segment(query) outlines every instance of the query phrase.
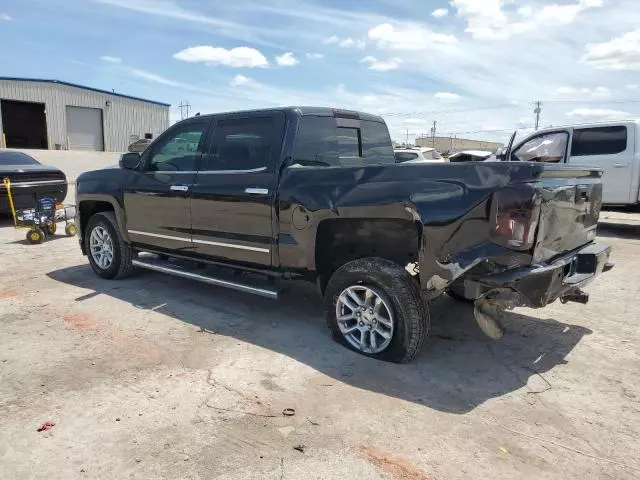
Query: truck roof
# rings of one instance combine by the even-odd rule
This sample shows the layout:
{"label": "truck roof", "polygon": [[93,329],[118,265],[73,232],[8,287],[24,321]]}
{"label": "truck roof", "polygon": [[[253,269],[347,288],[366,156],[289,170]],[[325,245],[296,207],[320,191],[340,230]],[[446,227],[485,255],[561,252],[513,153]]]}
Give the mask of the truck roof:
{"label": "truck roof", "polygon": [[301,106],[287,106],[285,107],[279,107],[263,109],[243,110],[212,113],[200,116],[205,117],[209,117],[217,115],[222,115],[232,113],[265,113],[279,111],[293,115],[304,116],[322,116],[348,118],[381,122],[385,121],[379,116],[359,111],[335,108],[327,107]]}
{"label": "truck roof", "polygon": [[[550,127],[541,128],[533,133],[538,133],[548,131],[553,131],[565,128],[579,128],[600,127],[617,126],[619,125],[640,124],[640,119],[620,119],[618,120],[612,120],[595,122],[566,124],[550,126]],[[527,135],[528,138],[531,135]]]}

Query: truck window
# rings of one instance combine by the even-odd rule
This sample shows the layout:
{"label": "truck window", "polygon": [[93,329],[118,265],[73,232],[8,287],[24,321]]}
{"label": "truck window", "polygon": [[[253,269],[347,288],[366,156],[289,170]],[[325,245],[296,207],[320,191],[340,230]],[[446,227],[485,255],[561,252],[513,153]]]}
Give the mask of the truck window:
{"label": "truck window", "polygon": [[621,153],[627,149],[627,127],[623,126],[611,126],[609,127],[599,127],[578,129],[574,129],[571,152],[571,156],[607,155]]}
{"label": "truck window", "polygon": [[363,149],[364,155],[367,164],[373,163],[378,164],[390,164],[395,162],[395,160],[392,143],[386,124],[375,121],[362,121],[361,125],[363,136]]}
{"label": "truck window", "polygon": [[553,132],[537,136],[529,140],[515,150],[511,159],[518,161],[555,163],[562,162],[565,156],[568,140],[568,132]]}
{"label": "truck window", "polygon": [[206,123],[184,125],[178,128],[165,138],[154,149],[150,156],[147,169],[150,171],[194,171],[200,154],[204,131],[206,127]]}
{"label": "truck window", "polygon": [[270,157],[275,135],[274,121],[272,117],[251,117],[219,120],[216,125],[214,136],[209,153],[206,157],[202,170],[213,171],[248,171],[268,168]]}
{"label": "truck window", "polygon": [[362,157],[362,145],[361,132],[359,128],[337,127],[337,133],[339,156],[341,158],[347,158]]}
{"label": "truck window", "polygon": [[294,165],[307,166],[351,166],[375,164],[394,164],[395,160],[391,140],[386,126],[383,122],[367,121],[360,121],[360,128],[350,127],[337,127],[334,117],[304,116],[299,127],[294,152]]}
{"label": "truck window", "polygon": [[338,158],[338,143],[336,133],[336,126],[335,119],[331,117],[309,116],[303,116],[298,130],[296,143],[294,153],[294,163],[303,166],[334,166],[339,165]]}

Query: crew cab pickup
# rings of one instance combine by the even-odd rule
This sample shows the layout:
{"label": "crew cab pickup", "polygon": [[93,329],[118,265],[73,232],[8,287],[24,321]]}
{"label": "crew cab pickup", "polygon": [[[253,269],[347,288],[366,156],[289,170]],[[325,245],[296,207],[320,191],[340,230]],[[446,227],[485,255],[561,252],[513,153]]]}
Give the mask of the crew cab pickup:
{"label": "crew cab pickup", "polygon": [[77,180],[77,223],[81,247],[96,275],[108,279],[120,278],[140,267],[276,299],[284,278],[314,281],[323,295],[329,329],[337,341],[364,355],[394,362],[409,362],[420,350],[429,332],[429,301],[446,292],[460,299],[474,302],[475,318],[482,329],[494,338],[503,335],[503,311],[517,306],[542,307],[556,300],[586,302],[589,298],[581,288],[610,267],[610,246],[594,243],[602,193],[602,171],[593,168],[528,162],[396,163],[388,129],[380,117],[358,112],[324,108],[287,108],[196,116],[172,125],[141,154],[128,152],[121,157],[120,167],[83,173]]}

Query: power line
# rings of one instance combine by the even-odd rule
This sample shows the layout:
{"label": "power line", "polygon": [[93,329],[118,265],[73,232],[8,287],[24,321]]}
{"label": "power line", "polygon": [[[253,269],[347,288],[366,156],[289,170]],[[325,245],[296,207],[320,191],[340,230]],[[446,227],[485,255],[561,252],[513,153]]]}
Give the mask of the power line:
{"label": "power line", "polygon": [[[379,115],[383,117],[408,116],[413,116],[438,115],[454,113],[464,113],[488,110],[494,110],[506,108],[512,108],[517,109],[523,106],[512,103],[506,104],[477,107],[462,108],[443,110],[432,110],[404,112],[398,112],[380,113]],[[545,100],[544,103],[549,104],[572,104],[591,105],[614,104],[635,104],[640,103],[640,99],[618,100],[596,100],[574,99],[556,99],[554,100]],[[530,103],[528,100],[521,103]],[[538,101],[533,104],[542,103]]]}
{"label": "power line", "polygon": [[[181,120],[185,120],[184,119],[189,117],[189,110],[191,106],[188,101],[184,102],[185,101],[181,102],[179,106],[181,115]],[[186,116],[185,113],[185,109],[186,111]]]}

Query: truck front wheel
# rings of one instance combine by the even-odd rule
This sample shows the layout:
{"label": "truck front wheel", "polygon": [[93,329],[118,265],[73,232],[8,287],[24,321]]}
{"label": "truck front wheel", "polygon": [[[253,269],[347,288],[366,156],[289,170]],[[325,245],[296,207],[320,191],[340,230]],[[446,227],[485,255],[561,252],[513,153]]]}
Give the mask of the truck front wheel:
{"label": "truck front wheel", "polygon": [[411,275],[401,266],[382,258],[365,258],[352,261],[339,268],[329,280],[324,297],[328,325],[335,340],[345,346],[361,354],[378,359],[399,363],[406,363],[412,360],[420,351],[427,337],[430,325],[428,308],[421,296],[419,286]]}
{"label": "truck front wheel", "polygon": [[125,243],[118,230],[114,212],[101,212],[92,216],[89,220],[84,237],[85,245],[90,264],[95,273],[99,276],[106,279],[113,279],[125,277],[131,272],[133,252],[130,246]]}

